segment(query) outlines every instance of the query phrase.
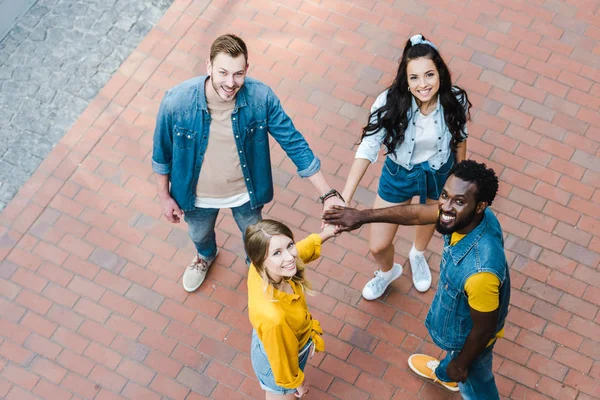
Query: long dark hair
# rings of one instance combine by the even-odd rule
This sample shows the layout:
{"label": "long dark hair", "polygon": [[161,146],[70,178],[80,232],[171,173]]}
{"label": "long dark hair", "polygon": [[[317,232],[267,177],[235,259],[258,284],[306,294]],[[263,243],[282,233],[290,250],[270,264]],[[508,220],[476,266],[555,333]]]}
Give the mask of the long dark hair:
{"label": "long dark hair", "polygon": [[[412,103],[412,95],[408,89],[407,66],[410,61],[422,57],[432,60],[438,71],[440,82],[438,94],[444,113],[445,121],[452,136],[451,149],[455,152],[457,144],[466,139],[465,124],[470,118],[470,112],[471,104],[465,91],[457,86],[453,86],[449,69],[437,50],[429,44],[421,43],[413,45],[410,39],[406,43],[399,65],[397,75],[388,90],[386,104],[370,114],[368,125],[364,126],[361,140],[383,128],[387,131],[383,143],[387,147],[386,155],[394,152],[397,146],[403,143],[406,129],[409,121]],[[423,36],[421,40],[427,40]]]}

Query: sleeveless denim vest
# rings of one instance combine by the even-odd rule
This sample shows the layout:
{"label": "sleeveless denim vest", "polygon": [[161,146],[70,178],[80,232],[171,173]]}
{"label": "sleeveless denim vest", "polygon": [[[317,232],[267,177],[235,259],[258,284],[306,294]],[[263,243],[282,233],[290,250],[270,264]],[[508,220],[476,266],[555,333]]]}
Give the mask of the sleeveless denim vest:
{"label": "sleeveless denim vest", "polygon": [[437,346],[447,351],[457,351],[462,349],[467,337],[473,326],[473,322],[470,316],[470,309],[464,287],[465,283],[470,276],[480,272],[489,272],[498,277],[501,283],[500,290],[500,307],[496,329],[496,333],[503,329],[508,310],[510,295],[510,275],[504,251],[504,245],[501,227],[496,217],[490,209],[486,208],[482,222],[454,246],[450,246],[451,235],[444,235],[444,248],[440,268],[440,276],[436,293],[426,319],[425,323],[430,335]]}

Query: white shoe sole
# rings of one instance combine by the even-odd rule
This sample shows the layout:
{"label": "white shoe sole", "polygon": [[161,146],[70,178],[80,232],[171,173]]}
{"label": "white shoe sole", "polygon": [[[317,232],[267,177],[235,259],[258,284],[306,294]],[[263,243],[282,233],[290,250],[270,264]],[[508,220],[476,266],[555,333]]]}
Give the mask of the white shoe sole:
{"label": "white shoe sole", "polygon": [[365,296],[364,292],[364,288],[361,294],[365,300],[369,300],[369,301],[378,299],[379,298],[384,294],[391,283],[402,275],[403,269],[401,265],[394,262],[394,266],[398,265],[399,269],[399,273],[390,280],[383,290],[379,296],[371,298]]}
{"label": "white shoe sole", "polygon": [[409,368],[417,375],[428,380],[428,381],[439,384],[441,386],[445,389],[451,392],[458,392],[459,390],[458,386],[456,387],[449,387],[443,384],[442,381],[436,381],[429,376],[426,375],[420,372],[417,368],[413,366],[412,362],[412,358],[416,356],[425,356],[427,355],[419,354],[414,354],[409,357],[408,362]]}
{"label": "white shoe sole", "polygon": [[424,282],[419,282],[414,279],[413,263],[410,259],[410,255],[409,257],[409,262],[411,266],[411,270],[413,286],[414,286],[416,290],[422,293],[426,292],[431,287],[432,281],[431,271],[428,265],[427,263],[427,265],[430,272],[429,275],[429,280]]}

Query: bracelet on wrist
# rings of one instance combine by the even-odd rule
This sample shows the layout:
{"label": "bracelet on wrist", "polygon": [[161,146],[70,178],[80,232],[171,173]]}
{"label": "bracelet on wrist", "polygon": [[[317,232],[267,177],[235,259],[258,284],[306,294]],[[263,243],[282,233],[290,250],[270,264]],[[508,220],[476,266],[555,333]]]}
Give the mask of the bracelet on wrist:
{"label": "bracelet on wrist", "polygon": [[345,203],[345,201],[341,194],[335,189],[332,189],[330,190],[321,196],[319,197],[319,201],[323,204],[326,200],[332,197],[337,197]]}

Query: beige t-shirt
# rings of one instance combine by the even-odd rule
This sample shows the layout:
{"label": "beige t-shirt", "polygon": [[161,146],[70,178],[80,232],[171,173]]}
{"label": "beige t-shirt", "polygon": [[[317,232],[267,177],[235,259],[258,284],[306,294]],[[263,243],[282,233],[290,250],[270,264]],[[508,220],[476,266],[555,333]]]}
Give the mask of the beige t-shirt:
{"label": "beige t-shirt", "polygon": [[227,103],[212,101],[207,95],[207,103],[212,119],[210,127],[209,139],[196,189],[196,206],[203,203],[203,198],[214,204],[213,199],[224,199],[247,194],[247,190],[244,180],[237,148],[235,143],[231,118],[235,105],[235,99]]}

